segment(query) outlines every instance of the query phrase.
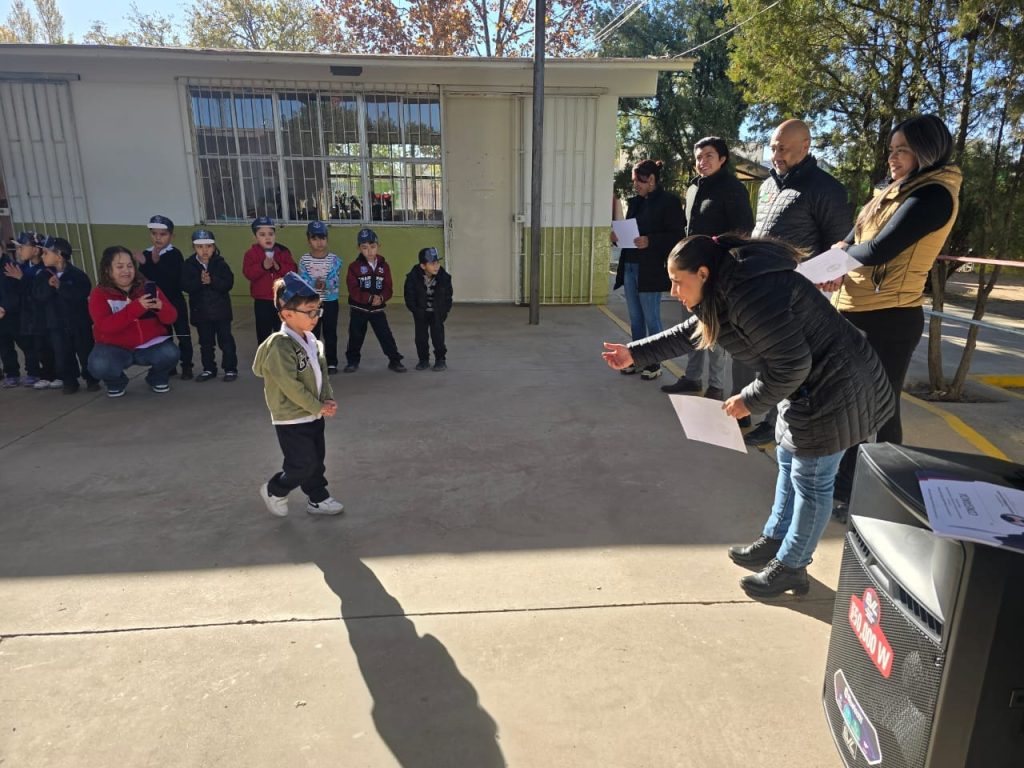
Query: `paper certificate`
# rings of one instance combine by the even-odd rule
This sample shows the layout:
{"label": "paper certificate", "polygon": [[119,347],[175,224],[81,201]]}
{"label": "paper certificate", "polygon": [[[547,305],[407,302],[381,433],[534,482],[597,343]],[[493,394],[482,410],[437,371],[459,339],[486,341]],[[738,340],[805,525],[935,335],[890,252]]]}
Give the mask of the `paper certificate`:
{"label": "paper certificate", "polygon": [[845,275],[850,271],[861,266],[860,262],[850,256],[842,249],[834,248],[802,262],[798,266],[796,271],[815,284],[825,283]]}
{"label": "paper certificate", "polygon": [[634,242],[640,235],[638,228],[636,218],[628,219],[612,221],[612,227],[617,239],[617,245],[622,248],[631,248],[635,247]]}
{"label": "paper certificate", "polygon": [[1024,491],[985,482],[959,480],[918,473],[919,481],[930,525],[936,535],[1016,549],[1024,551]]}
{"label": "paper certificate", "polygon": [[737,420],[723,412],[721,402],[707,398],[684,395],[668,395],[688,439],[704,442],[740,452],[748,453]]}

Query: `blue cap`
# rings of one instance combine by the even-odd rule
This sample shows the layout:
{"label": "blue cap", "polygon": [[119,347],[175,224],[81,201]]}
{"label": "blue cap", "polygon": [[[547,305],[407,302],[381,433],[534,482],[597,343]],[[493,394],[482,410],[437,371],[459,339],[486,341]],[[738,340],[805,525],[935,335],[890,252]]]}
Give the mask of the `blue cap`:
{"label": "blue cap", "polygon": [[378,242],[378,238],[375,232],[371,229],[367,228],[363,228],[358,232],[357,241],[358,245]]}
{"label": "blue cap", "polygon": [[427,247],[419,251],[418,258],[420,264],[437,262],[441,259],[435,247]]}
{"label": "blue cap", "polygon": [[215,237],[211,230],[203,229],[198,229],[193,232],[191,237],[193,245],[205,244],[203,245],[215,244]]}
{"label": "blue cap", "polygon": [[69,241],[64,238],[51,236],[46,236],[40,244],[43,249],[59,253],[66,259],[70,259],[72,254],[72,247]]}
{"label": "blue cap", "polygon": [[310,221],[307,226],[306,231],[307,237],[316,236],[327,237],[328,233],[328,227],[326,223],[322,221]]}
{"label": "blue cap", "polygon": [[15,238],[10,242],[20,245],[28,245],[39,246],[41,238],[35,232],[23,231]]}
{"label": "blue cap", "polygon": [[149,229],[164,229],[173,232],[174,226],[173,221],[167,217],[160,215],[153,215],[149,220],[147,225]]}
{"label": "blue cap", "polygon": [[259,227],[268,227],[276,229],[276,225],[273,219],[267,216],[259,216],[252,221],[251,228],[254,234]]}
{"label": "blue cap", "polygon": [[320,297],[315,288],[304,280],[296,272],[288,272],[283,276],[284,288],[280,297],[283,302],[287,302],[296,297],[314,299]]}

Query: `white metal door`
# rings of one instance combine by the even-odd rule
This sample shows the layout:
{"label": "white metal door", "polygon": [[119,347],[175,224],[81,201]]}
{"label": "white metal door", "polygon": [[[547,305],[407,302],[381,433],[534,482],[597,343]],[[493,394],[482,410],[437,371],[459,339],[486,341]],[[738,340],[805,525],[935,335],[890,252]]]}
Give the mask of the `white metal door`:
{"label": "white metal door", "polygon": [[68,81],[28,81],[0,79],[0,167],[10,204],[11,219],[15,230],[31,230],[68,239],[74,247],[73,261],[96,278],[96,265],[69,85]]}
{"label": "white metal door", "polygon": [[444,105],[447,246],[446,254],[458,301],[493,302],[513,302],[516,274],[516,249],[514,243],[515,171],[514,125],[516,113],[512,97],[487,97],[453,96],[446,97]]}

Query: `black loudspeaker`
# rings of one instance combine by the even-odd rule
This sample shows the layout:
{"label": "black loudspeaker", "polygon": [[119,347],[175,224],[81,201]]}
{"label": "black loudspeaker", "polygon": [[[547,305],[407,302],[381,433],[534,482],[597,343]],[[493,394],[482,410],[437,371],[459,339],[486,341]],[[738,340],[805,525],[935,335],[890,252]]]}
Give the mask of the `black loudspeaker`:
{"label": "black loudspeaker", "polygon": [[1024,553],[937,537],[930,531],[916,472],[921,471],[1024,488],[1024,467],[983,457],[884,444],[866,444],[860,449],[834,610],[822,700],[831,732],[846,768],[873,766],[888,768],[1024,768]]}

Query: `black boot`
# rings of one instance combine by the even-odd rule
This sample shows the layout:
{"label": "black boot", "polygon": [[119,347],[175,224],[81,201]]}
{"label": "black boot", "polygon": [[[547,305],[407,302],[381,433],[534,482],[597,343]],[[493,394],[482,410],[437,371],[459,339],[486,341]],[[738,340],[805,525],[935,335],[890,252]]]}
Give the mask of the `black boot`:
{"label": "black boot", "polygon": [[740,585],[749,596],[763,598],[779,596],[786,592],[791,590],[797,595],[805,595],[809,590],[809,582],[805,567],[795,568],[790,568],[777,559],[772,559],[765,568],[757,573],[746,576],[740,579]]}
{"label": "black boot", "polygon": [[746,566],[761,567],[773,560],[782,545],[782,539],[771,539],[761,534],[753,543],[743,546],[734,546],[729,549],[729,556],[735,563]]}
{"label": "black boot", "polygon": [[684,377],[680,377],[675,383],[661,386],[663,392],[675,394],[694,394],[700,392],[701,388],[700,383]]}

